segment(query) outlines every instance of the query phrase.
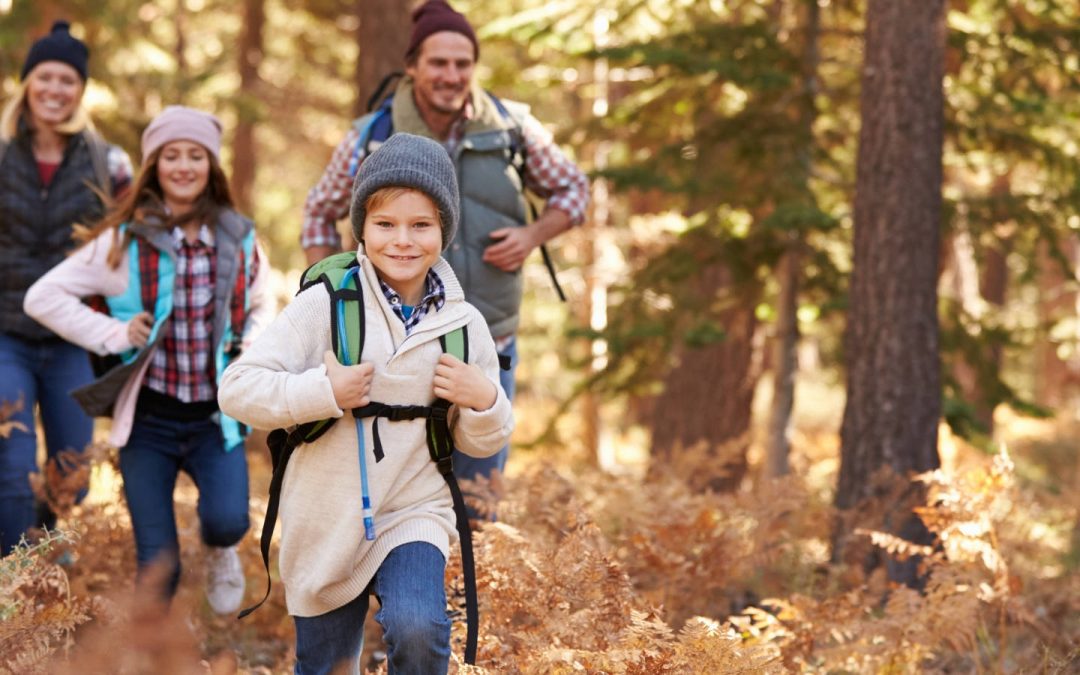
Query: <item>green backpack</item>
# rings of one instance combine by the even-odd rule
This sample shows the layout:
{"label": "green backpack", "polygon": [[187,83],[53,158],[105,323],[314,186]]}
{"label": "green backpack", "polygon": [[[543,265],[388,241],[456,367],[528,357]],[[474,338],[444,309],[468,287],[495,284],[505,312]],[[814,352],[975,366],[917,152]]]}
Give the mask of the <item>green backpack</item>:
{"label": "green backpack", "polygon": [[[437,398],[430,406],[412,405],[396,405],[374,402],[352,411],[357,424],[360,443],[364,442],[360,420],[365,417],[376,417],[372,424],[374,453],[377,460],[384,456],[378,430],[380,417],[392,422],[425,418],[429,453],[449,487],[453,501],[459,535],[465,586],[467,629],[465,662],[474,665],[477,645],[478,610],[471,532],[462,494],[453,473],[452,455],[454,447],[448,424],[449,401]],[[308,268],[302,276],[298,293],[318,284],[324,285],[330,297],[332,343],[339,362],[348,365],[359,363],[363,349],[365,330],[362,287],[357,279],[360,269],[354,252],[345,252],[327,257]],[[287,464],[296,448],[319,438],[334,425],[338,418],[329,418],[299,425],[291,429],[276,429],[269,434],[267,441],[270,450],[273,470],[266,513],[261,536],[261,552],[268,579],[266,594],[259,603],[242,611],[238,618],[245,617],[264,603],[270,594],[269,549],[277,517],[281,488]],[[468,363],[468,341],[465,326],[439,337],[444,351]],[[367,495],[365,462],[361,462],[366,537],[373,540],[374,534]]]}

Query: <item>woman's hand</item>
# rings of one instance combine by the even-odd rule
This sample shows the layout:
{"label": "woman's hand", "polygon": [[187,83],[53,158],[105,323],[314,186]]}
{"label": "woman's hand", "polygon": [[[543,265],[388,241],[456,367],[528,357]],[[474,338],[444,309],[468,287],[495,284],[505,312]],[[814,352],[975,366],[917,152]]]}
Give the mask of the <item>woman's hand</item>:
{"label": "woman's hand", "polygon": [[142,348],[146,346],[153,327],[153,317],[149,312],[143,311],[134,316],[127,324],[127,335],[132,345],[138,348]]}
{"label": "woman's hand", "polygon": [[476,365],[466,363],[449,354],[440,355],[433,382],[435,395],[460,406],[465,406],[478,411],[488,410],[495,404],[497,397],[496,385],[490,381]]}
{"label": "woman's hand", "polygon": [[333,351],[327,350],[324,354],[324,362],[334,395],[336,404],[343,410],[349,410],[365,406],[370,402],[370,391],[374,373],[374,364],[366,362],[350,366],[341,365]]}

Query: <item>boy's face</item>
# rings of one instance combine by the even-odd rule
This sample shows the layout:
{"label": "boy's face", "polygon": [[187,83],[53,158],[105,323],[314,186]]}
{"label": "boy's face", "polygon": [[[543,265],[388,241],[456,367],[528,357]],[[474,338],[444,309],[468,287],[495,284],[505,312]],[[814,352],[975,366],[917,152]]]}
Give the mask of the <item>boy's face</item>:
{"label": "boy's face", "polygon": [[398,293],[406,305],[416,305],[423,297],[427,272],[440,256],[442,251],[442,234],[437,208],[432,200],[420,191],[408,190],[381,201],[367,210],[362,231],[365,253],[374,266],[380,278]]}

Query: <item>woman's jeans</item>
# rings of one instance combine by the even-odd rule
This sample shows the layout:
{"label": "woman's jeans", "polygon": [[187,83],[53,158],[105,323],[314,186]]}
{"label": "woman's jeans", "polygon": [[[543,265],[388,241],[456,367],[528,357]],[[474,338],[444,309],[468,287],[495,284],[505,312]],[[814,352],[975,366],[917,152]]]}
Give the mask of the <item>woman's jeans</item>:
{"label": "woman's jeans", "polygon": [[[388,671],[393,675],[438,675],[447,673],[450,654],[450,622],[447,616],[444,583],[445,560],[438,548],[428,542],[412,542],[394,548],[381,565],[369,587],[379,601],[380,608],[375,617],[382,627],[387,648]],[[366,589],[359,597],[339,608],[315,617],[293,617],[296,631],[296,663],[294,671],[297,675],[319,675],[331,673],[338,664],[346,663],[350,667],[340,672],[357,672],[364,634],[364,624],[369,604],[369,594]]]}
{"label": "woman's jeans", "polygon": [[0,404],[13,404],[22,398],[22,409],[6,421],[19,423],[21,428],[12,428],[9,438],[0,437],[0,555],[5,555],[13,549],[28,528],[42,524],[53,526],[51,514],[45,514],[45,523],[39,521],[28,475],[39,470],[37,463],[37,437],[34,414],[35,406],[39,406],[48,457],[52,458],[64,450],[83,451],[92,441],[93,421],[81,409],[70,395],[70,391],[90,382],[93,376],[88,355],[84,350],[58,338],[34,342],[0,332]]}
{"label": "woman's jeans", "polygon": [[248,471],[243,444],[226,453],[221,429],[215,417],[192,421],[171,420],[145,413],[137,413],[128,443],[120,452],[120,465],[125,495],[133,526],[140,577],[144,574],[148,565],[159,560],[171,570],[164,590],[169,598],[174,594],[180,577],[179,546],[173,495],[179,473],[182,469],[191,477],[198,489],[198,511],[203,542],[209,546],[224,547],[238,543],[249,528],[248,498],[249,494]]}

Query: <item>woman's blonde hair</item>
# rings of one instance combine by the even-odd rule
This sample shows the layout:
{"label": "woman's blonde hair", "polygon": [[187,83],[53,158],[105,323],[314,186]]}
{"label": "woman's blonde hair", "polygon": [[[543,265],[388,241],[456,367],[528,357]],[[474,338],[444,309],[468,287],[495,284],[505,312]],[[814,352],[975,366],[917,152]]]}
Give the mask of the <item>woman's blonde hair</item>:
{"label": "woman's blonde hair", "polygon": [[[0,140],[11,141],[17,133],[19,120],[24,115],[29,116],[27,100],[29,74],[18,84],[12,98],[6,103],[0,116]],[[85,130],[94,128],[89,115],[80,100],[71,117],[62,124],[56,127],[56,131],[62,134],[73,135]],[[83,85],[85,92],[85,81]]]}

